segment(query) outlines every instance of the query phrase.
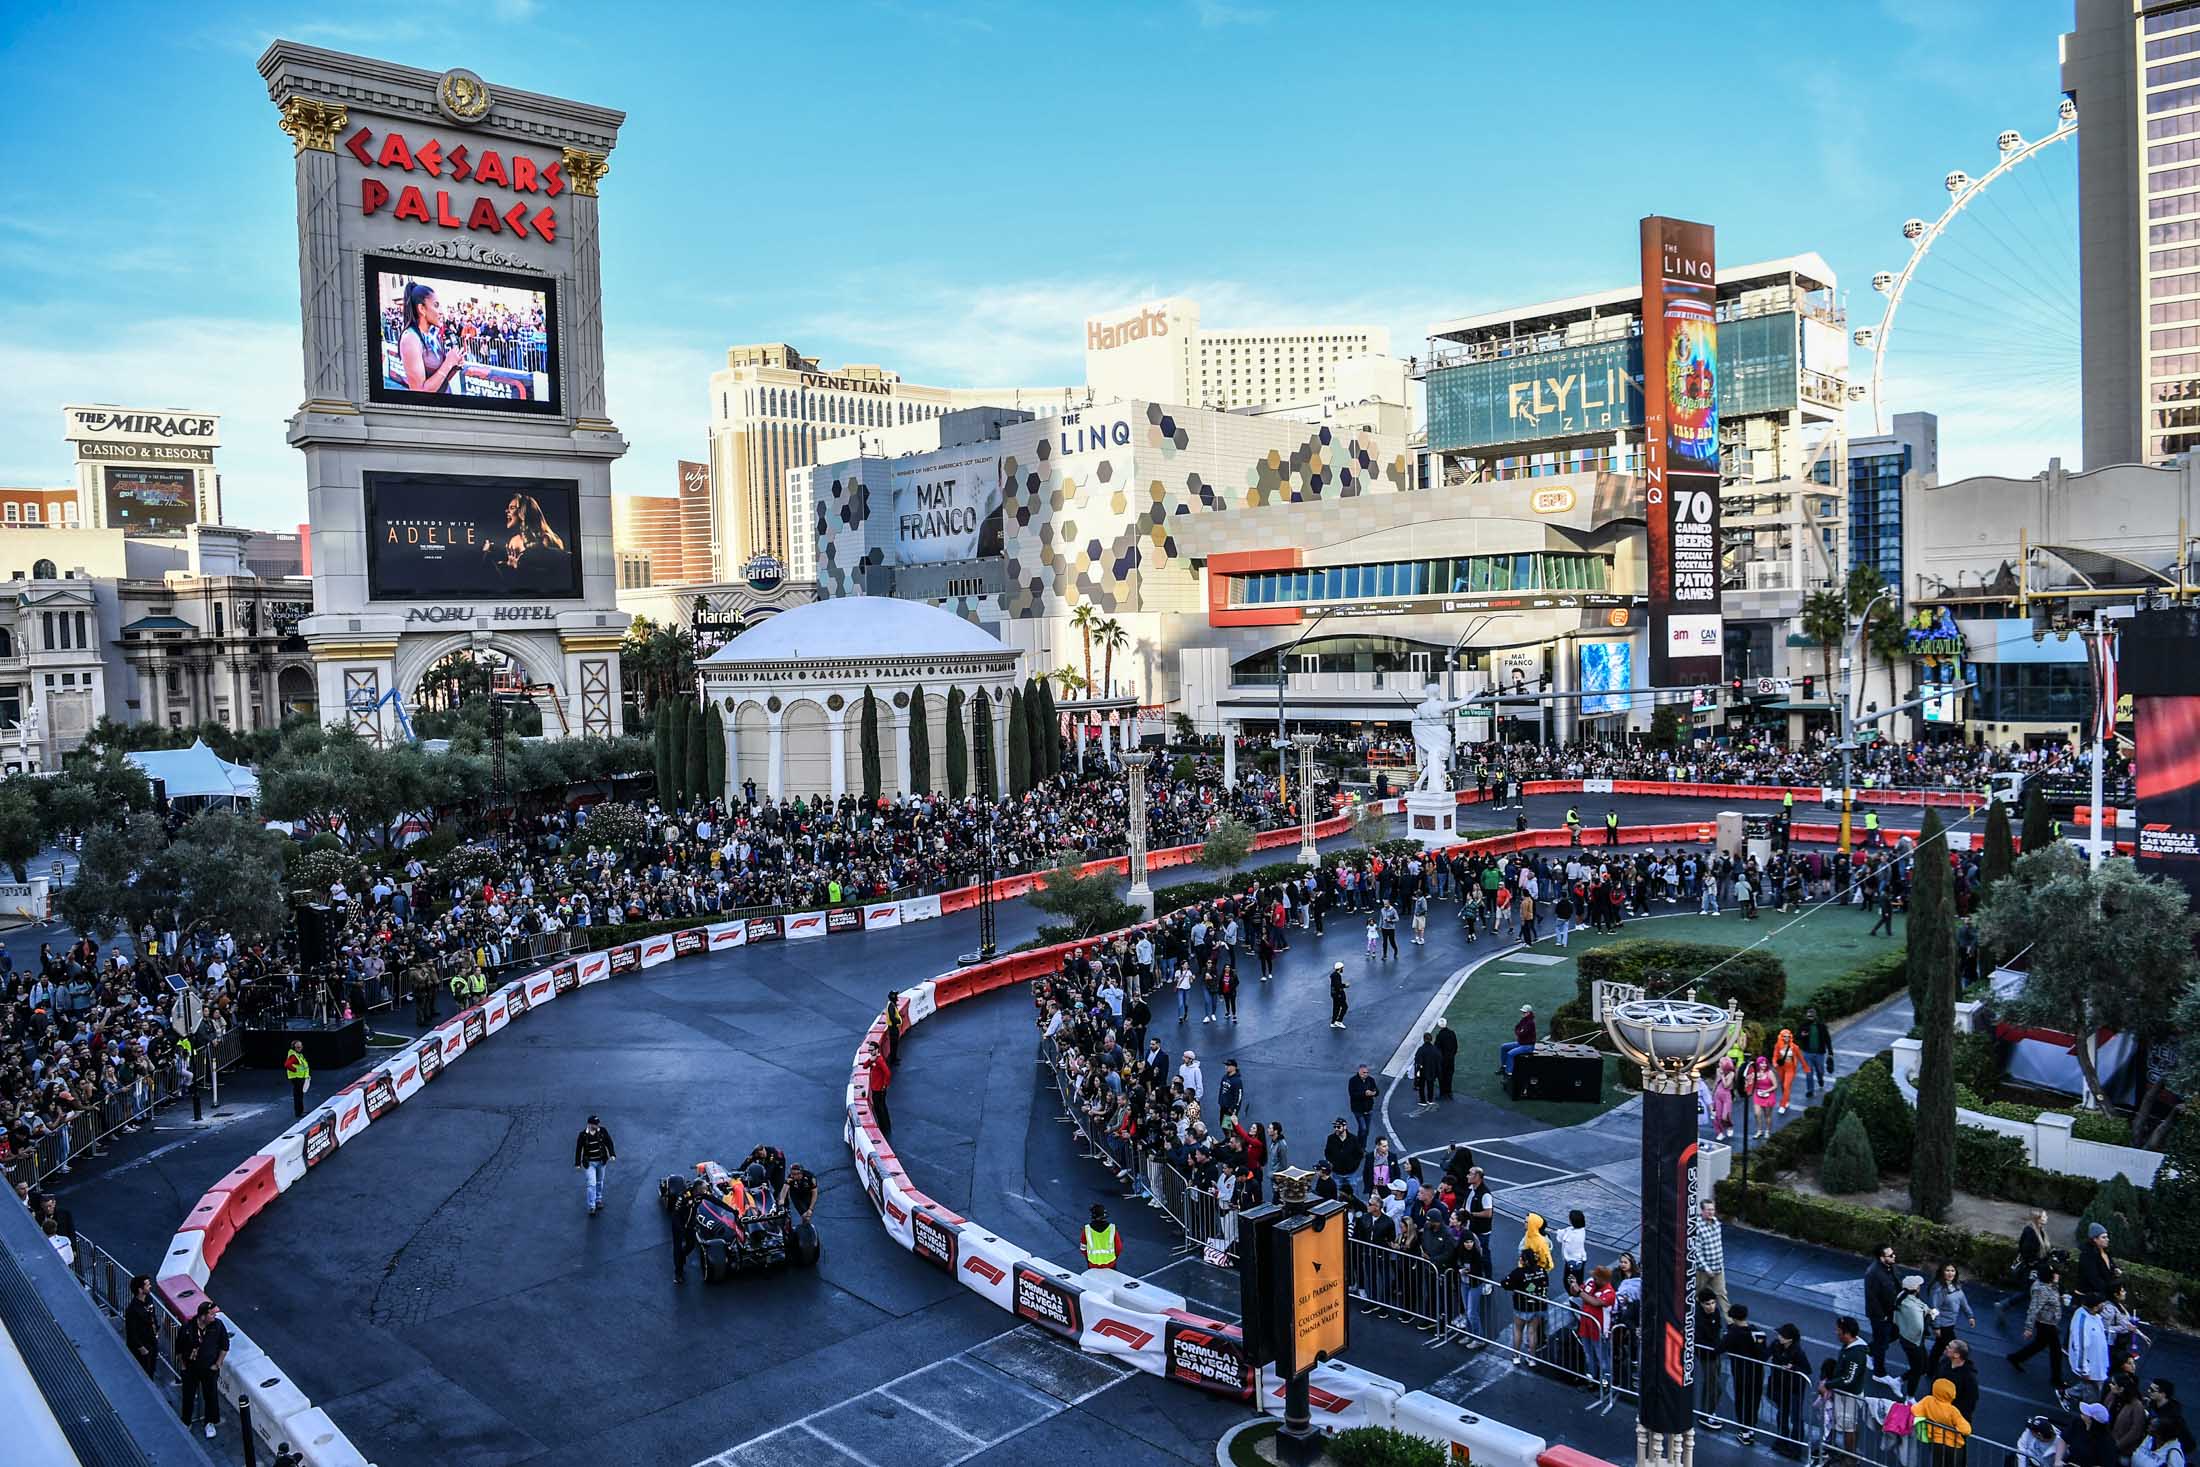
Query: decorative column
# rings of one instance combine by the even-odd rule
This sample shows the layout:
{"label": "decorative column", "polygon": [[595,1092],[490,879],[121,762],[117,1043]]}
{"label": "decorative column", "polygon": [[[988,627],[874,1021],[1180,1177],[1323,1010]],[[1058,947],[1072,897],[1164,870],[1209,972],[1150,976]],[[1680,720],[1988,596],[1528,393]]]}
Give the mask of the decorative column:
{"label": "decorative column", "polygon": [[1302,864],[1310,866],[1318,864],[1319,854],[1315,831],[1316,818],[1313,752],[1320,739],[1318,735],[1300,733],[1292,736],[1292,742],[1297,751],[1301,842],[1297,860]]}
{"label": "decorative column", "polygon": [[768,707],[768,753],[767,792],[770,799],[776,801],[784,798],[784,712],[782,708]]}
{"label": "decorative column", "polygon": [[1236,770],[1238,725],[1232,722],[1225,722],[1222,726],[1223,756],[1223,783],[1226,790],[1234,790],[1237,784],[1237,774]]}
{"label": "decorative column", "polygon": [[1640,1317],[1637,1467],[1693,1467],[1697,1300],[1695,1274],[1688,1262],[1688,1233],[1700,1199],[1697,1153],[1697,1073],[1727,1048],[1742,1023],[1740,1011],[1687,1000],[1645,998],[1613,1006],[1604,1016],[1608,1032],[1621,1052],[1641,1066],[1644,1085],[1641,1189],[1643,1289]]}
{"label": "decorative column", "polygon": [[345,351],[350,296],[339,250],[336,137],[349,123],[346,106],[294,94],[281,103],[279,126],[293,139],[297,188],[301,203],[298,220],[306,410],[355,416]]}
{"label": "decorative column", "polygon": [[[892,715],[895,756],[895,767],[901,793],[911,792],[914,788],[911,763],[911,720],[918,712],[911,707],[895,707],[889,699],[887,710]],[[883,793],[891,795],[897,792],[887,788]]]}
{"label": "decorative column", "polygon": [[719,798],[730,812],[738,804],[734,796],[741,783],[738,726],[738,709],[728,710],[721,706],[723,746],[725,776]]}
{"label": "decorative column", "polygon": [[601,330],[602,300],[599,255],[599,183],[610,169],[606,155],[567,146],[563,151],[564,171],[572,186],[563,211],[565,226],[572,236],[575,267],[572,290],[573,304],[563,341],[573,360],[570,371],[575,390],[575,428],[608,432],[614,428],[606,415],[605,373]]}
{"label": "decorative column", "polygon": [[1071,714],[1075,729],[1075,737],[1077,769],[1080,776],[1085,772],[1089,729],[1089,725],[1086,715],[1080,712]]}
{"label": "decorative column", "polygon": [[1145,781],[1146,770],[1153,756],[1145,751],[1133,751],[1122,756],[1127,778],[1128,828],[1129,845],[1127,871],[1130,883],[1126,897],[1150,918],[1154,912],[1154,897],[1148,881],[1147,854],[1147,829],[1148,811]]}
{"label": "decorative column", "polygon": [[830,797],[837,803],[847,792],[846,768],[847,756],[847,707],[828,709],[829,756],[830,762]]}

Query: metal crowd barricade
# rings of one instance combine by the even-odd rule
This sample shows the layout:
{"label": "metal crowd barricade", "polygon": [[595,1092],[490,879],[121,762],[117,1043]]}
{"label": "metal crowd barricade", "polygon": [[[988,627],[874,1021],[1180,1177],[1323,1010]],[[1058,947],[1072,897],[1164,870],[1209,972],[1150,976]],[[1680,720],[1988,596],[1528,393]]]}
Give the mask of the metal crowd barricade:
{"label": "metal crowd barricade", "polygon": [[[189,1096],[190,1084],[169,1064],[164,1064],[141,1076],[129,1090],[110,1094],[70,1119],[65,1128],[38,1137],[27,1151],[11,1156],[4,1169],[9,1182],[35,1185],[56,1174],[61,1168],[95,1149],[104,1140],[126,1126],[146,1118],[165,1103]],[[202,1045],[214,1070],[229,1069],[242,1058],[242,1034],[232,1028]]]}
{"label": "metal crowd barricade", "polygon": [[[129,1287],[133,1273],[79,1232],[71,1237],[73,1253],[72,1270],[80,1283],[119,1329],[129,1302]],[[181,1324],[157,1291],[151,1296],[158,1340],[156,1371],[169,1384],[181,1383],[174,1365],[174,1342]]]}
{"label": "metal crowd barricade", "polygon": [[1436,1332],[1438,1343],[1449,1324],[1446,1306],[1456,1289],[1447,1282],[1447,1274],[1421,1253],[1373,1244],[1363,1239],[1347,1237],[1346,1245],[1347,1293],[1371,1311],[1396,1315],[1419,1328]]}

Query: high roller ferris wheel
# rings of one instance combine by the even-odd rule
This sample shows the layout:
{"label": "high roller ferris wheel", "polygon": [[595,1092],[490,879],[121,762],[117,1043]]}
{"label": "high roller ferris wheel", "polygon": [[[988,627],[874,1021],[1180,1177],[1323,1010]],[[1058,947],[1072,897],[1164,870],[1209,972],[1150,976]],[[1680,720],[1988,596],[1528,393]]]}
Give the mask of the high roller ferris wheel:
{"label": "high roller ferris wheel", "polygon": [[1995,165],[1977,178],[1959,168],[1944,175],[1947,202],[1936,218],[1910,217],[1900,228],[1910,254],[1900,269],[1875,272],[1871,287],[1884,300],[1880,320],[1853,331],[1853,343],[1872,355],[1868,384],[1851,385],[1851,399],[1868,403],[1874,433],[1884,433],[1896,408],[1935,411],[1967,450],[1962,472],[2005,469],[2027,476],[2038,469],[2040,449],[2072,455],[2078,443],[2079,323],[2076,187],[2077,104],[2063,97],[2054,130],[2029,140],[2013,128],[1999,133]]}

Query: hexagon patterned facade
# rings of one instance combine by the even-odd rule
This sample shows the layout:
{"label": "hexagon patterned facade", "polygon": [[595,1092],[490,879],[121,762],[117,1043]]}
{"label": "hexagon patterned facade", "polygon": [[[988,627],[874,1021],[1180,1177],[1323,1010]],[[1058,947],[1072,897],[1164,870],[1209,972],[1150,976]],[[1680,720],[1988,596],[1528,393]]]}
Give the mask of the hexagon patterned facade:
{"label": "hexagon patterned facade", "polygon": [[[1302,423],[1123,400],[1004,428],[999,439],[1007,575],[1001,610],[1014,617],[1059,615],[1082,603],[1105,613],[1193,611],[1201,607],[1199,578],[1174,534],[1186,515],[1404,491],[1413,485],[1412,459],[1399,439]],[[820,585],[827,596],[862,590],[865,570],[891,564],[892,527],[870,513],[875,491],[886,481],[886,460],[870,459],[818,467],[815,492]]]}

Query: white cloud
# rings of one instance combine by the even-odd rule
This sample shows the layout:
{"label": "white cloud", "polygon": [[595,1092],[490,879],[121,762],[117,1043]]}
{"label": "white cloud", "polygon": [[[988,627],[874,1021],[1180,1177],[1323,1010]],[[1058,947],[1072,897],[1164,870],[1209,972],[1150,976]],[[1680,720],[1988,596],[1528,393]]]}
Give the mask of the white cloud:
{"label": "white cloud", "polygon": [[1222,0],[1195,0],[1194,11],[1201,28],[1216,29],[1237,25],[1263,25],[1273,19],[1274,12],[1268,8],[1226,3]]}

